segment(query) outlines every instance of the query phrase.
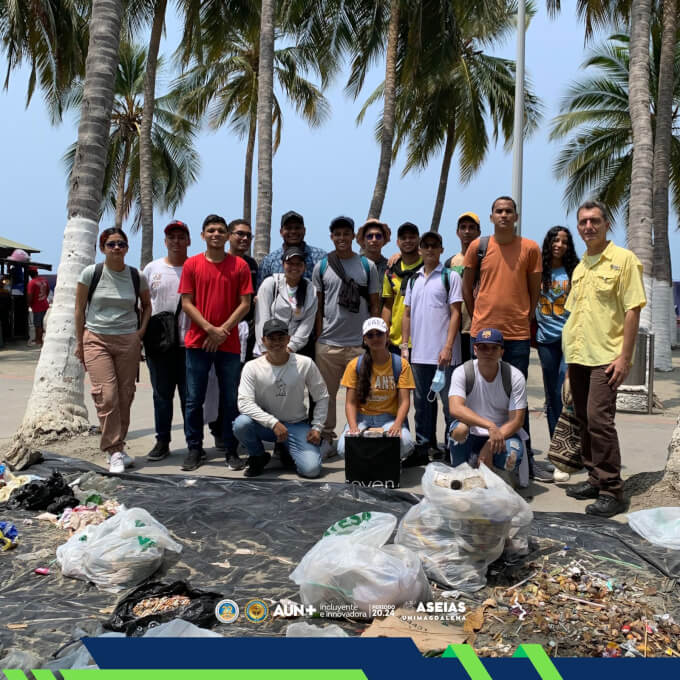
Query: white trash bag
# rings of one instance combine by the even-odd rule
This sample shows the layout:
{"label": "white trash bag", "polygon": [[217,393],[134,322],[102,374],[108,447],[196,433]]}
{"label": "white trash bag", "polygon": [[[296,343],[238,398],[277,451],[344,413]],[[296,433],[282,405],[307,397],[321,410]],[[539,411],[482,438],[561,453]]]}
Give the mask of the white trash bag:
{"label": "white trash bag", "polygon": [[392,514],[378,512],[363,512],[343,519],[330,527],[321,539],[305,555],[290,577],[300,588],[300,596],[305,605],[350,605],[355,609],[367,616],[373,616],[373,606],[400,605],[407,601],[428,601],[431,597],[431,591],[418,557],[409,550],[395,545],[383,546],[394,530],[397,520]]}
{"label": "white trash bag", "polygon": [[637,533],[652,544],[674,550],[680,550],[680,507],[659,507],[633,512],[627,515],[629,526]]}
{"label": "white trash bag", "polygon": [[465,463],[454,468],[436,462],[428,465],[422,478],[423,500],[408,511],[400,522],[395,542],[418,553],[427,577],[450,589],[474,592],[486,586],[486,572],[488,565],[500,557],[510,537],[509,552],[516,554],[528,548],[528,528],[533,516],[525,501],[499,477],[483,464],[477,470]]}
{"label": "white trash bag", "polygon": [[350,636],[341,628],[336,624],[330,624],[326,626],[320,626],[303,622],[293,622],[286,627],[285,634],[288,638],[294,637],[313,638],[335,638],[342,637],[346,638]]}
{"label": "white trash bag", "polygon": [[167,529],[142,508],[123,509],[97,526],[89,525],[75,534],[64,544],[57,548],[57,560],[65,576],[91,581],[104,590],[115,592],[138,585],[157,570],[161,566],[166,548],[178,553],[183,548],[172,539]]}

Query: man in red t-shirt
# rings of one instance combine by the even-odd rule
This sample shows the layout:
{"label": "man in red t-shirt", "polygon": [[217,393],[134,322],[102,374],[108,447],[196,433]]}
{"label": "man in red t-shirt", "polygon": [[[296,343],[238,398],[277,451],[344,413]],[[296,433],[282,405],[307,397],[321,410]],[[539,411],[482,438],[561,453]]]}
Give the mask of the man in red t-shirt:
{"label": "man in red t-shirt", "polygon": [[232,424],[237,415],[237,394],[240,371],[240,346],[238,325],[250,308],[251,297],[254,292],[249,267],[244,260],[225,252],[225,245],[228,239],[228,230],[225,218],[212,214],[204,219],[201,235],[207,246],[206,252],[185,260],[178,291],[182,296],[182,309],[191,320],[191,325],[185,336],[186,360],[186,402],[184,424],[188,451],[181,469],[188,471],[198,468],[206,457],[202,447],[204,426],[203,409],[210,369],[214,365],[219,385],[222,430],[221,437],[226,447],[226,464],[229,469],[240,470],[244,466],[237,453],[237,442],[233,434]]}
{"label": "man in red t-shirt", "polygon": [[44,277],[40,276],[36,267],[30,267],[29,272],[30,280],[28,284],[27,291],[28,303],[33,314],[33,320],[35,331],[35,343],[40,346],[43,344],[44,326],[44,318],[49,306],[48,298],[50,290],[48,281]]}

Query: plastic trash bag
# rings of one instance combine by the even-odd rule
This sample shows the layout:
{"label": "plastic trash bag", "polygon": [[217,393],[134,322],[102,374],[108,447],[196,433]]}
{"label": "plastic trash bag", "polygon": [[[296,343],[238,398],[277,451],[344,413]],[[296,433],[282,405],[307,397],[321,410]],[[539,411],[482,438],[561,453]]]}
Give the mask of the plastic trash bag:
{"label": "plastic trash bag", "polygon": [[[372,616],[372,606],[400,605],[407,601],[428,601],[431,597],[430,587],[417,556],[407,549],[392,545],[383,547],[396,526],[396,518],[389,513],[363,512],[343,519],[330,527],[321,539],[308,551],[290,577],[300,588],[301,600],[307,605],[350,605],[357,615]],[[349,615],[346,608],[337,615]]]}
{"label": "plastic trash bag", "polygon": [[[217,604],[223,597],[220,593],[210,592],[194,589],[184,581],[177,581],[169,584],[161,582],[146,583],[125,596],[116,606],[113,613],[104,626],[111,630],[124,632],[131,636],[138,636],[143,634],[146,629],[176,619],[182,619],[186,622],[195,624],[204,628],[210,627],[217,622],[215,615],[215,608]],[[173,597],[174,596],[184,596],[190,599],[190,604],[161,612],[143,616],[136,615],[133,611],[140,602],[153,598]]]}
{"label": "plastic trash bag", "polygon": [[64,544],[57,548],[57,560],[65,576],[91,581],[101,589],[115,592],[125,588],[136,586],[154,573],[162,563],[165,549],[180,552],[182,547],[172,539],[167,529],[142,508],[123,509],[99,525],[89,525],[76,533]]}
{"label": "plastic trash bag", "polygon": [[330,624],[326,626],[320,626],[303,622],[295,622],[288,625],[285,632],[286,637],[325,638],[350,637],[345,631],[336,624]]}
{"label": "plastic trash bag", "polygon": [[25,671],[29,671],[40,667],[40,659],[35,653],[14,648],[8,648],[4,657],[0,658],[0,666],[4,669],[8,669]]}
{"label": "plastic trash bag", "polygon": [[54,470],[51,476],[46,480],[31,481],[24,485],[14,490],[7,503],[8,509],[43,510],[56,513],[67,507],[74,507],[79,504],[78,500],[74,495],[73,491],[58,471]]}
{"label": "plastic trash bag", "polygon": [[150,626],[143,636],[145,638],[171,637],[198,638],[218,638],[225,637],[214,631],[199,627],[188,621],[178,618],[168,622]]}
{"label": "plastic trash bag", "polygon": [[680,550],[680,507],[660,507],[632,512],[627,515],[629,526],[637,533],[652,544],[674,550]]}
{"label": "plastic trash bag", "polygon": [[424,499],[408,511],[401,521],[395,541],[417,553],[429,578],[450,589],[474,592],[486,586],[486,572],[488,565],[500,557],[513,530],[510,551],[522,550],[525,542],[528,549],[528,528],[533,516],[525,501],[499,477],[484,465],[474,469],[466,463],[453,468],[440,463],[431,463],[427,467],[422,480]]}

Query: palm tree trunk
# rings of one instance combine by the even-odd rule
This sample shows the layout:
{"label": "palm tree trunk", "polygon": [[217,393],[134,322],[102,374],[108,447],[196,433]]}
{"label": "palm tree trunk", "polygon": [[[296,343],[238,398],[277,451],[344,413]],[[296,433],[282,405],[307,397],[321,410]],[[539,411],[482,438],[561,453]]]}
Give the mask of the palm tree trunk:
{"label": "palm tree trunk", "polygon": [[680,494],[680,418],[679,416],[669,445],[669,454],[665,468],[663,479],[670,482],[671,486]]}
{"label": "palm tree trunk", "polygon": [[447,135],[443,158],[437,195],[431,225],[430,230],[438,232],[444,205],[450,168],[454,150],[455,120],[456,119],[452,118],[447,129]]}
{"label": "palm tree trunk", "polygon": [[246,152],[244,179],[243,218],[250,224],[251,220],[252,202],[252,182],[253,166],[254,150],[256,138],[257,124],[257,120],[256,116],[251,116]]}
{"label": "palm tree trunk", "polygon": [[154,15],[148,49],[144,86],[144,105],[140,129],[140,182],[141,228],[142,234],[140,267],[142,268],[153,259],[153,204],[152,181],[152,148],[151,135],[155,104],[155,96],[156,74],[159,48],[164,25],[167,0],[156,0]]}
{"label": "palm tree trunk", "polygon": [[5,459],[13,469],[21,469],[32,464],[44,442],[81,432],[90,426],[83,396],[83,369],[74,354],[75,346],[74,311],[77,280],[83,268],[94,261],[107,152],[115,76],[118,65],[118,53],[123,5],[122,0],[93,0],[83,98],[74,165],[70,180],[66,225],[59,267],[59,275],[42,351],[35,371],[33,387],[22,422],[6,452]]}
{"label": "palm tree trunk", "polygon": [[662,32],[656,117],[656,129],[654,145],[653,190],[654,243],[653,252],[653,295],[652,318],[655,337],[655,369],[665,371],[672,371],[671,334],[670,316],[668,310],[673,304],[670,253],[668,234],[669,196],[669,175],[672,132],[672,116],[675,73],[674,74],[677,21],[677,0],[664,0],[663,6]]}
{"label": "palm tree trunk", "polygon": [[400,13],[399,0],[391,0],[390,16],[386,54],[386,71],[384,91],[384,102],[380,159],[377,177],[373,195],[368,214],[368,218],[379,218],[383,207],[392,161],[395,115],[396,87],[396,71],[397,49],[399,30],[399,17]]}
{"label": "palm tree trunk", "polygon": [[642,310],[640,324],[641,328],[651,329],[653,294],[652,288],[653,252],[652,239],[653,223],[652,206],[653,192],[652,188],[653,168],[653,139],[650,108],[649,73],[649,53],[651,0],[632,0],[631,21],[629,83],[629,104],[632,124],[633,152],[627,240],[629,246],[639,258],[643,266],[643,281],[648,303]]}
{"label": "palm tree trunk", "polygon": [[124,147],[123,158],[119,172],[117,186],[115,221],[115,227],[122,228],[125,209],[125,187],[130,157],[130,152],[131,142],[127,138],[124,142]]}
{"label": "palm tree trunk", "polygon": [[273,92],[274,30],[275,0],[261,0],[260,33],[257,104],[258,162],[258,181],[256,225],[254,248],[254,257],[259,262],[270,251],[272,202],[272,136]]}

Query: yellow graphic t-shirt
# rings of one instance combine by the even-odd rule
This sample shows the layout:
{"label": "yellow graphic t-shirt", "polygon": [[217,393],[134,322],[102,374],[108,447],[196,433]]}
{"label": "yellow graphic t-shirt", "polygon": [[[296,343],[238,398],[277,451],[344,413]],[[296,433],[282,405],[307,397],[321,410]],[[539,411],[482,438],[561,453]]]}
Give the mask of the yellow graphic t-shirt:
{"label": "yellow graphic t-shirt", "polygon": [[405,265],[400,261],[392,270],[388,269],[383,280],[382,299],[393,299],[392,314],[390,328],[390,341],[393,345],[398,346],[402,343],[402,322],[404,311],[405,290],[402,295],[402,278],[396,272],[401,265],[403,272],[415,270],[422,267],[422,259],[419,258],[413,265]]}
{"label": "yellow graphic t-shirt", "polygon": [[[397,386],[395,383],[391,359],[383,365],[373,365],[371,375],[371,389],[367,401],[363,404],[359,404],[359,412],[365,415],[378,415],[387,414],[396,416],[398,409],[398,389],[415,389],[415,383],[409,362],[402,358],[402,367]],[[354,358],[347,364],[341,383],[345,388],[358,389],[359,379],[356,366],[359,358]]]}

